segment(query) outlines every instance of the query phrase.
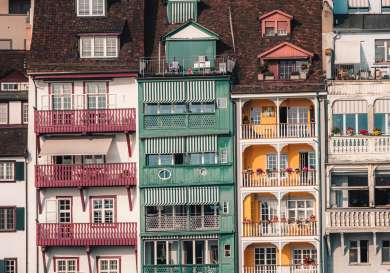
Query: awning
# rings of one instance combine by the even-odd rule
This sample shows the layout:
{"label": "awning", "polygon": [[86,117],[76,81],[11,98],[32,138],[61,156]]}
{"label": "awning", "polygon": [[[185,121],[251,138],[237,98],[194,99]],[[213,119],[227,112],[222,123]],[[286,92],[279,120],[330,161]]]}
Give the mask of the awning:
{"label": "awning", "polygon": [[367,102],[363,100],[341,100],[339,101],[335,101],[333,105],[333,114],[337,114],[356,113],[367,113],[368,109],[367,108]]}
{"label": "awning", "polygon": [[377,113],[390,113],[390,100],[388,99],[378,99],[380,100],[376,100],[374,106],[374,112]]}
{"label": "awning", "polygon": [[335,47],[335,64],[360,64],[361,60],[360,55],[360,41],[337,41]]}
{"label": "awning", "polygon": [[369,0],[348,0],[348,7],[351,8],[369,8]]}
{"label": "awning", "polygon": [[166,154],[185,153],[185,138],[183,137],[169,137],[165,138],[153,138],[145,139],[145,154]]}
{"label": "awning", "polygon": [[184,102],[186,97],[186,90],[184,81],[163,81],[159,82],[146,82],[143,84],[144,92],[144,98],[143,96],[144,103],[165,103]]}
{"label": "awning", "polygon": [[212,152],[216,152],[217,150],[217,136],[215,135],[212,135],[208,136],[193,136],[187,137],[187,147],[186,149],[187,153],[193,153]]}
{"label": "awning", "polygon": [[390,7],[390,0],[382,0],[382,8],[385,8]]}
{"label": "awning", "polygon": [[213,102],[215,99],[215,81],[188,81],[187,83],[188,97],[187,101],[190,102]]}
{"label": "awning", "polygon": [[82,138],[76,139],[48,139],[43,141],[40,155],[42,156],[71,155],[103,155],[107,154],[111,144],[113,138]]}
{"label": "awning", "polygon": [[144,201],[145,206],[162,206],[185,205],[200,205],[215,204],[219,203],[219,187],[179,187],[177,188],[151,188],[145,189],[145,203]]}

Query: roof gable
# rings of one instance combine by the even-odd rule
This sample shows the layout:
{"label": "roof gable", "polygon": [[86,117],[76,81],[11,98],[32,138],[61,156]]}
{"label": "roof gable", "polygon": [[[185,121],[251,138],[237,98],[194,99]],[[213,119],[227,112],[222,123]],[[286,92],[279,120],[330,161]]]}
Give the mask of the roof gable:
{"label": "roof gable", "polygon": [[168,33],[161,38],[164,40],[218,40],[220,39],[219,35],[211,31],[206,28],[195,22],[190,20],[185,24],[174,30]]}
{"label": "roof gable", "polygon": [[267,13],[259,17],[259,20],[269,19],[270,20],[282,20],[280,19],[292,20],[293,18],[294,17],[280,10],[274,10],[272,11]]}
{"label": "roof gable", "polygon": [[0,82],[10,82],[14,83],[19,82],[28,82],[28,78],[21,72],[17,70],[14,70],[6,75],[5,77],[1,78],[0,77]]}
{"label": "roof gable", "polygon": [[282,59],[287,58],[291,59],[298,58],[310,58],[314,56],[314,54],[290,43],[288,42],[284,42],[258,55],[258,58],[265,59]]}

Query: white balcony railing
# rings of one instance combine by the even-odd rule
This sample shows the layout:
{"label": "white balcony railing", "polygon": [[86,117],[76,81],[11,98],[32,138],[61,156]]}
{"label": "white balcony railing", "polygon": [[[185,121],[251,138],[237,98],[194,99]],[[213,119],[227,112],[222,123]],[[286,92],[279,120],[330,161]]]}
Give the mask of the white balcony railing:
{"label": "white balcony railing", "polygon": [[243,172],[242,183],[242,187],[286,187],[309,186],[313,186],[317,185],[316,174],[316,170],[311,170],[307,172],[294,173],[287,174],[289,173],[280,173],[280,180],[278,177],[278,173],[266,174],[262,174],[247,172]]}
{"label": "white balcony railing", "polygon": [[368,154],[370,153],[374,154],[379,153],[390,153],[390,136],[334,136],[330,137],[330,141],[329,145],[330,149],[330,154],[351,154],[364,153]]}
{"label": "white balcony railing", "polygon": [[261,139],[284,138],[308,138],[316,136],[315,127],[316,129],[315,123],[308,123],[292,124],[283,123],[279,124],[270,124],[266,125],[248,124],[244,124],[240,127],[242,128],[241,137],[243,139]]}
{"label": "white balcony railing", "polygon": [[243,273],[248,273],[317,273],[318,271],[318,266],[316,265],[292,265],[288,266],[270,265],[263,265],[259,266],[249,267],[244,267]]}
{"label": "white balcony railing", "polygon": [[270,223],[266,222],[260,223],[243,223],[243,237],[264,237],[287,236],[315,236],[319,234],[317,222],[315,221],[303,221],[299,223],[295,222],[294,223],[284,222],[280,222]]}
{"label": "white balcony railing", "polygon": [[146,231],[182,231],[189,230],[187,231],[196,230],[209,230],[218,229],[219,227],[220,218],[219,215],[205,215],[201,216],[193,215],[163,215],[159,216],[146,216]]}
{"label": "white balcony railing", "polygon": [[353,209],[331,209],[327,211],[327,222],[326,224],[329,230],[361,230],[359,229],[369,230],[370,228],[377,229],[390,229],[390,211],[386,209],[375,209],[355,208]]}

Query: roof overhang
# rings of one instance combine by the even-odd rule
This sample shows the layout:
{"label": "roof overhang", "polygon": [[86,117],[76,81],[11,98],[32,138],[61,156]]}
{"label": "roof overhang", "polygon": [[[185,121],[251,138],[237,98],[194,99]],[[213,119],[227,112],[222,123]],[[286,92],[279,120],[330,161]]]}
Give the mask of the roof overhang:
{"label": "roof overhang", "polygon": [[32,73],[33,79],[39,80],[62,79],[94,79],[115,78],[121,78],[136,77],[139,75],[136,73],[132,72],[129,72],[125,73],[59,73],[47,74],[49,73],[36,74]]}
{"label": "roof overhang", "polygon": [[306,50],[302,48],[292,44],[288,42],[284,42],[258,55],[258,58],[265,60],[270,59],[308,59],[313,57],[314,55],[313,53]]}

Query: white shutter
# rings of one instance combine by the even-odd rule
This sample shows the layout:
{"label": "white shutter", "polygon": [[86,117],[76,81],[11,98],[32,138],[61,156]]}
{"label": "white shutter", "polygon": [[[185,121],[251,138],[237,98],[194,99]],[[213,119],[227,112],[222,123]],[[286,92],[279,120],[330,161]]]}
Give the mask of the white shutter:
{"label": "white shutter", "polygon": [[45,204],[46,212],[46,223],[57,223],[57,200],[46,200],[46,206]]}
{"label": "white shutter", "polygon": [[41,105],[40,110],[49,110],[49,96],[47,95],[43,95],[45,96],[41,96]]}

